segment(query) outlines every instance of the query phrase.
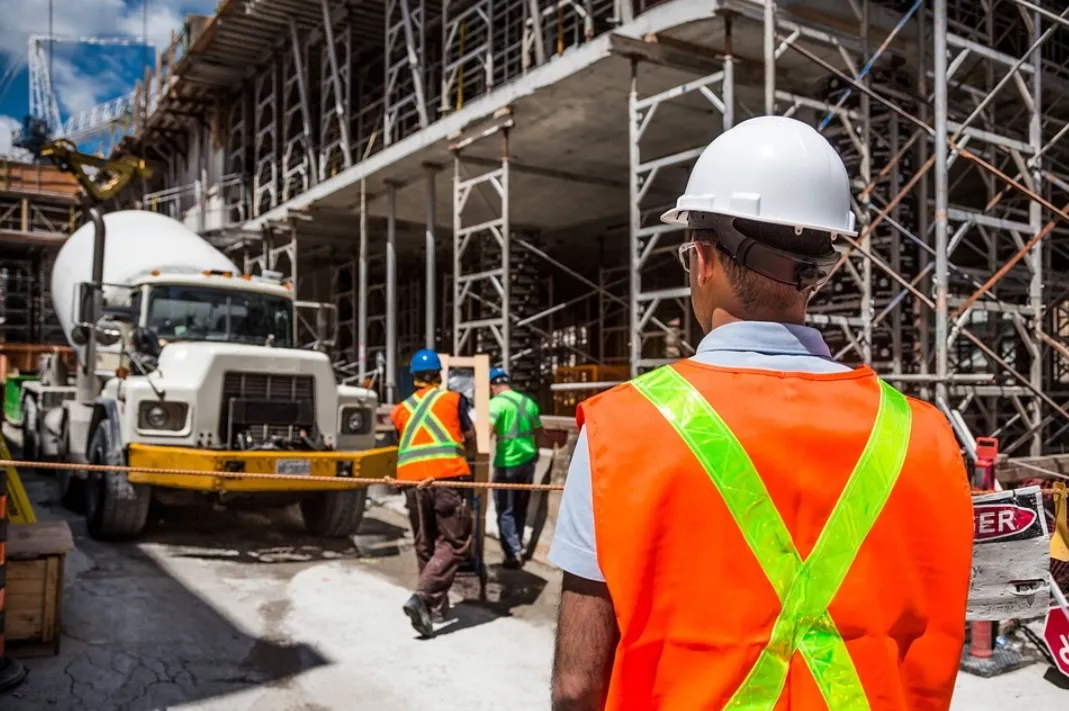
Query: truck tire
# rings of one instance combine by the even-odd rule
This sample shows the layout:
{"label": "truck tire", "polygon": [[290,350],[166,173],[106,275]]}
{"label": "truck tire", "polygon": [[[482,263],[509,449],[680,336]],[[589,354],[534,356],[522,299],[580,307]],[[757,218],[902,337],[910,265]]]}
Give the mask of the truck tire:
{"label": "truck tire", "polygon": [[22,459],[28,461],[40,461],[40,448],[38,440],[38,413],[35,399],[29,395],[23,395],[21,408],[22,414],[21,428],[22,442]]}
{"label": "truck tire", "polygon": [[71,468],[69,435],[67,419],[65,413],[61,425],[61,430],[59,446],[59,461],[65,462],[68,468],[61,469],[56,471],[56,477],[61,505],[68,510],[76,514],[84,514],[86,502],[86,480],[80,476]]}
{"label": "truck tire", "polygon": [[57,480],[60,501],[63,507],[75,514],[84,514],[86,506],[86,481],[70,469],[57,470]]}
{"label": "truck tire", "polygon": [[[90,537],[100,540],[116,540],[131,539],[140,535],[147,523],[151,496],[151,487],[140,484],[131,484],[126,474],[119,472],[89,472],[86,482],[86,499],[85,516]],[[125,457],[113,446],[111,428],[108,420],[98,423],[90,441],[88,460],[90,464],[125,465]]]}
{"label": "truck tire", "polygon": [[363,518],[367,496],[367,487],[318,493],[301,500],[300,507],[306,530],[313,535],[326,537],[337,538],[355,535]]}

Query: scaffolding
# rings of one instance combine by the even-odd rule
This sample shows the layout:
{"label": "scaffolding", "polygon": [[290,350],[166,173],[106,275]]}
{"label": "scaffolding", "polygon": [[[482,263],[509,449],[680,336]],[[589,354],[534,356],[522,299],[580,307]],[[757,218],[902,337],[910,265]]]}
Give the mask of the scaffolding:
{"label": "scaffolding", "polygon": [[[849,0],[839,3],[732,0],[642,2],[638,0],[385,0],[378,2],[264,0],[246,12],[224,0],[212,38],[185,53],[188,66],[167,62],[169,93],[126,142],[162,138],[155,128],[179,126],[181,110],[195,113],[225,94],[225,211],[234,225],[245,219],[245,235],[301,221],[312,232],[328,214],[350,216],[331,282],[341,318],[338,354],[358,374],[382,371],[385,397],[393,399],[406,352],[420,343],[461,353],[486,352],[521,375],[528,390],[546,395],[586,388],[583,382],[552,382],[559,368],[626,366],[632,374],[693,353],[701,338],[674,253],[683,233],[657,220],[684,187],[688,170],[704,146],[720,132],[756,114],[786,114],[814,124],[839,151],[853,180],[859,236],[845,239],[836,273],[811,298],[808,318],[843,362],[869,365],[901,388],[937,404],[970,452],[977,434],[998,436],[1010,455],[1051,453],[1069,445],[1069,218],[1068,189],[1069,10],[1052,0]],[[292,270],[306,259],[293,237]],[[613,103],[583,104],[592,95],[610,97]]]}

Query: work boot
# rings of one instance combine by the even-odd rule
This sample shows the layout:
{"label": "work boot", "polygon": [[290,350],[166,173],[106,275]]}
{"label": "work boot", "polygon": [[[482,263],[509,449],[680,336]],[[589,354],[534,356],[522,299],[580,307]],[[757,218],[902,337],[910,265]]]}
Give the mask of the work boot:
{"label": "work boot", "polygon": [[503,561],[502,565],[504,568],[514,570],[523,568],[524,563],[522,556],[512,555],[507,555]]}
{"label": "work boot", "polygon": [[424,600],[418,594],[413,594],[403,606],[403,610],[409,618],[414,629],[424,638],[428,638],[433,637],[434,633],[430,612]]}

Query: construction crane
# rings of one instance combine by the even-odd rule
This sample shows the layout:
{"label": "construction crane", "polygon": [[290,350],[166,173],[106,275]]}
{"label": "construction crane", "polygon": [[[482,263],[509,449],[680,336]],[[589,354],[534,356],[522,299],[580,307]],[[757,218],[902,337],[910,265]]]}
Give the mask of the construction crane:
{"label": "construction crane", "polygon": [[49,65],[49,57],[53,45],[59,43],[102,46],[141,47],[152,46],[137,38],[45,35],[31,35],[28,40],[28,49],[25,62],[14,62],[0,79],[0,96],[23,66],[28,67],[29,81],[29,111],[23,122],[22,129],[13,135],[13,144],[28,151],[35,157],[40,157],[42,151],[52,140],[62,138],[81,141],[103,129],[112,127],[130,113],[133,100],[133,92],[85,111],[71,115],[65,123],[62,119]]}

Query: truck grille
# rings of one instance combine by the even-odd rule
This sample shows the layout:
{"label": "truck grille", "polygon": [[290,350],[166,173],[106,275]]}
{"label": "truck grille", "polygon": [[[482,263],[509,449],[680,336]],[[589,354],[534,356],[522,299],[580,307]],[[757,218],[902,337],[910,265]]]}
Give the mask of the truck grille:
{"label": "truck grille", "polygon": [[[248,432],[256,443],[266,442],[275,437],[292,439],[298,436],[299,430],[303,428],[314,442],[317,436],[315,417],[315,378],[309,375],[285,375],[248,372],[228,372],[224,374],[219,425],[220,440],[230,445],[229,437],[240,432]],[[288,409],[293,416],[284,416]],[[280,413],[286,421],[279,421]]]}

